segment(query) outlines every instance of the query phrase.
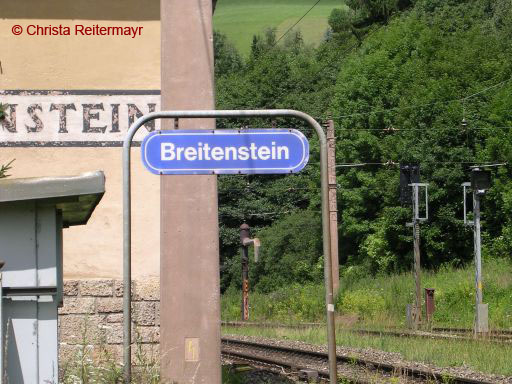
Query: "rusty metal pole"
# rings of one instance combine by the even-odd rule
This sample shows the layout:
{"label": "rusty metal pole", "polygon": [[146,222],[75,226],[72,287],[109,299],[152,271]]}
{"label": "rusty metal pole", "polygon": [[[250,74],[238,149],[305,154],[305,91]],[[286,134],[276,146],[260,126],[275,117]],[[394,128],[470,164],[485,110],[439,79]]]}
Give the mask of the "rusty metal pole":
{"label": "rusty metal pole", "polygon": [[[217,194],[217,179],[215,175],[161,176],[161,245],[160,274],[161,304],[160,311],[161,333],[160,339],[161,377],[164,382],[207,384],[221,384],[220,337],[220,299],[219,240]],[[212,0],[185,1],[181,0],[161,0],[161,110],[189,110],[194,109],[211,110],[215,108],[214,95]],[[180,119],[179,129],[215,129],[215,119]],[[169,121],[162,121],[163,129],[172,129]]]}
{"label": "rusty metal pole", "polygon": [[241,262],[242,268],[242,291],[241,314],[241,318],[243,322],[249,320],[249,259],[248,246],[244,246],[244,239],[248,239],[250,236],[250,227],[245,223],[240,226],[240,237],[242,248],[242,258]]}
{"label": "rusty metal pole", "polygon": [[339,262],[338,239],[337,201],[337,194],[335,148],[336,143],[335,139],[334,120],[327,120],[324,125],[327,131],[328,159],[329,194],[329,216],[331,247],[332,278],[333,284],[333,291],[334,295],[337,295],[339,290]]}

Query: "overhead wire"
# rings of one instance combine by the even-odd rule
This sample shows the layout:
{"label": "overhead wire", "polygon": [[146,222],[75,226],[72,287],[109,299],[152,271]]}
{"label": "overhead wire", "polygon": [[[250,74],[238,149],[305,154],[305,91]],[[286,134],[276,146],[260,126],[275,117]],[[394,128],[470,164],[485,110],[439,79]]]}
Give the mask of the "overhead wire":
{"label": "overhead wire", "polygon": [[[317,0],[317,2],[291,27],[281,36],[275,42],[267,51],[263,53],[263,57],[268,55],[277,47],[277,43],[297,25],[301,22],[304,18],[321,0]],[[355,48],[361,45],[360,41],[358,41],[346,49],[338,53],[334,59],[336,60],[345,55],[351,51]],[[327,61],[325,65],[321,67],[312,74],[315,76],[324,70],[329,66],[333,64],[333,61]],[[381,24],[376,28],[367,33],[365,37],[369,36],[383,28],[386,24]],[[294,63],[298,56],[290,63],[290,64]]]}
{"label": "overhead wire", "polygon": [[277,39],[274,45],[275,47],[279,42],[279,41],[283,39],[290,31],[306,17],[309,12],[319,4],[321,0],[317,0],[315,4],[302,16],[285,32]]}
{"label": "overhead wire", "polygon": [[[476,160],[472,161],[463,160],[459,161],[435,161],[423,160],[422,162],[429,165],[454,164],[458,164],[462,165],[469,164],[481,164],[478,166],[490,166],[494,164],[501,165],[508,165],[508,161],[504,160],[479,161]],[[364,167],[362,166],[383,166],[392,167],[400,165],[400,161],[389,160],[384,162],[368,162],[346,163],[336,163],[334,168]],[[283,191],[302,190],[307,190],[312,188],[304,187],[288,187],[283,189]],[[226,177],[249,177],[255,175],[249,174],[235,174],[231,175],[220,175]],[[308,162],[306,166],[318,166],[321,164],[318,162]],[[240,187],[239,190],[245,190],[247,187]],[[285,175],[288,177],[291,175],[287,174]]]}
{"label": "overhead wire", "polygon": [[[322,116],[315,116],[314,118],[321,121],[329,119],[338,120],[351,117],[371,115],[372,114],[389,113],[397,111],[407,110],[421,108],[435,105],[452,104],[450,103],[462,102],[462,103],[471,98],[495,88],[503,85],[512,80],[512,77],[507,79],[496,84],[494,84],[470,95],[460,98],[448,100],[440,100],[428,103],[408,106],[400,106],[391,108],[374,110],[363,112],[359,112],[351,114],[331,116],[330,115]],[[388,128],[355,128],[335,127],[335,131],[353,131],[357,130],[362,131],[387,131],[391,132],[400,131],[423,131],[447,129],[445,128],[397,128],[390,129]],[[497,129],[511,129],[511,126],[491,127],[473,127],[469,126],[468,130],[485,130],[494,128]],[[303,129],[312,130],[308,127]]]}
{"label": "overhead wire", "polygon": [[485,88],[477,92],[461,98],[452,99],[448,100],[440,100],[428,103],[423,104],[419,104],[408,106],[401,106],[390,108],[373,110],[365,112],[359,112],[351,114],[344,115],[330,116],[316,116],[315,119],[338,119],[375,114],[391,112],[398,110],[406,110],[419,108],[431,106],[439,104],[449,104],[457,102],[463,102],[473,97],[488,91],[489,90],[497,87],[503,85],[512,80],[512,77],[498,83]]}
{"label": "overhead wire", "polygon": [[[456,125],[451,127],[447,126],[440,127],[418,128],[363,128],[355,127],[351,128],[341,127],[334,127],[335,131],[371,131],[387,133],[392,134],[390,133],[409,131],[436,131],[447,130],[455,128],[459,130],[464,130],[457,126]],[[477,127],[469,125],[465,130],[478,130],[507,129],[512,129],[512,126],[479,126]],[[299,130],[304,131],[315,131],[312,127],[308,126],[300,127]],[[269,128],[277,128],[274,126],[259,126],[254,126],[254,129]],[[282,129],[288,129],[291,127],[287,125],[282,127]],[[253,129],[249,126],[246,126],[246,129]],[[318,120],[322,118],[316,117],[314,118]]]}
{"label": "overhead wire", "polygon": [[[278,211],[255,213],[244,213],[240,215],[232,214],[229,212],[223,212],[221,208],[219,212],[219,216],[243,216],[244,218],[253,217],[261,217],[276,216],[290,213],[294,211],[289,209],[282,211]],[[508,165],[508,162],[501,162],[497,163],[487,162],[482,162],[477,165],[475,161],[471,162],[467,161],[453,162],[446,161],[442,162],[437,161],[432,164],[475,164],[469,168],[488,168]],[[378,165],[391,167],[399,165],[399,163],[391,161],[379,163],[375,162],[359,163],[348,163],[336,164],[335,167],[348,167],[350,166],[357,167],[369,165]],[[301,187],[290,187],[288,188],[284,188],[282,192],[289,192],[295,190],[308,190],[313,191],[319,188]],[[292,201],[288,201],[285,203],[293,205],[310,200],[308,197],[303,196]],[[239,191],[247,191],[246,187],[241,188],[229,188],[228,192]],[[338,185],[334,188],[338,190],[347,189]]]}

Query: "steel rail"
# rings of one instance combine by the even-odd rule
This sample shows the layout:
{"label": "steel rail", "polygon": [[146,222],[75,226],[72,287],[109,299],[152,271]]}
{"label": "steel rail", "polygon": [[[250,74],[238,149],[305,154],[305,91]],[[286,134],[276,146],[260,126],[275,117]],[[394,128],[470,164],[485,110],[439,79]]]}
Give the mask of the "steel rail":
{"label": "steel rail", "polygon": [[[293,372],[304,370],[312,370],[311,365],[303,365],[288,361],[285,359],[274,358],[259,356],[257,357],[250,353],[222,350],[222,354],[229,358],[243,361],[250,364],[268,366],[268,365],[276,367],[285,368]],[[339,378],[354,384],[372,384],[376,382],[355,378],[351,378],[344,376]],[[318,377],[321,378],[322,382],[329,380],[329,371],[324,369],[313,369],[318,373]]]}
{"label": "steel rail", "polygon": [[[257,357],[249,353],[237,352],[231,351],[221,350],[222,354],[230,358],[235,357],[254,364],[262,363],[266,365],[271,365],[289,369],[292,370],[296,370],[311,369],[311,367],[293,363],[288,362],[284,359],[278,359],[259,356]],[[328,370],[316,370],[320,376],[325,378],[329,378],[329,374]],[[365,382],[361,384],[367,384]]]}
{"label": "steel rail", "polygon": [[[458,333],[473,333],[473,329],[467,328],[460,328],[440,327],[435,327],[431,330],[439,332]],[[489,331],[489,335],[508,335],[512,336],[512,330],[508,329],[495,329]]]}
{"label": "steel rail", "polygon": [[[492,382],[462,377],[441,375],[441,374],[417,368],[410,368],[400,365],[395,365],[388,363],[350,356],[336,355],[336,361],[340,363],[356,364],[362,366],[378,371],[383,371],[389,373],[394,373],[399,372],[404,375],[414,378],[419,378],[427,380],[433,379],[443,383],[448,379],[450,383],[457,384],[492,384]],[[251,347],[285,353],[298,355],[309,356],[317,361],[319,359],[328,360],[328,354],[324,352],[310,351],[292,347],[272,345],[264,343],[226,338],[222,338],[223,343],[228,346],[237,344],[241,346]],[[245,358],[253,360],[259,360],[259,357],[251,354],[245,354]],[[225,354],[228,355],[230,352],[226,350]],[[294,366],[292,364],[287,366]]]}
{"label": "steel rail", "polygon": [[318,122],[306,113],[294,110],[282,109],[284,110],[193,110],[153,112],[141,117],[134,122],[129,129],[123,143],[123,283],[123,364],[124,379],[127,384],[131,382],[131,161],[131,144],[136,133],[144,124],[155,119],[168,118],[215,118],[284,117],[295,118],[307,123],[315,132],[319,140],[321,171],[321,193],[324,269],[325,299],[327,322],[327,333],[330,379],[330,384],[336,384],[336,357],[334,307],[332,272],[332,265],[330,253],[330,242],[328,192],[327,145],[326,135]]}
{"label": "steel rail", "polygon": [[[445,329],[441,328],[435,328],[430,331],[418,331],[394,329],[381,330],[358,328],[350,329],[342,329],[343,332],[358,334],[365,336],[380,336],[422,338],[447,340],[462,341],[479,341],[495,343],[512,343],[512,335],[505,330],[503,333],[490,333],[485,336],[481,336],[476,338],[472,335],[473,329],[455,329],[449,328]],[[234,321],[223,321],[220,325],[226,327],[241,328],[248,327],[273,329],[277,328],[292,329],[306,329],[324,326],[322,323],[301,323],[291,324],[269,323],[246,322]]]}

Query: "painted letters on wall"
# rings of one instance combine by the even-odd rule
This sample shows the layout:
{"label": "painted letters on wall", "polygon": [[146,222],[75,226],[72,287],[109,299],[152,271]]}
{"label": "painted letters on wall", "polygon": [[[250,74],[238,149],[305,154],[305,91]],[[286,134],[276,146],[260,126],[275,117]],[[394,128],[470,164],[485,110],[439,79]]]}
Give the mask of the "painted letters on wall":
{"label": "painted letters on wall", "polygon": [[[89,146],[93,147],[116,146],[121,146],[129,126],[138,118],[145,114],[160,110],[160,91],[121,91],[117,90],[65,91],[13,90],[15,91],[0,91],[0,103],[4,106],[6,118],[1,121],[0,140],[0,146],[19,146],[23,147],[38,146]],[[135,137],[135,141],[141,141],[147,133],[159,128],[160,122],[156,120],[145,125],[145,130],[141,129]]]}

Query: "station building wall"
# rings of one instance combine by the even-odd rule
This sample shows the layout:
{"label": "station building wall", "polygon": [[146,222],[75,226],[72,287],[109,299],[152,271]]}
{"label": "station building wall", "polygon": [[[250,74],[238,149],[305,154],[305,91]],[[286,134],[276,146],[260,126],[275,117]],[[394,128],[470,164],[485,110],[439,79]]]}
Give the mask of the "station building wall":
{"label": "station building wall", "polygon": [[[60,93],[45,92],[46,97],[55,96],[50,102],[56,104],[73,101],[76,110],[67,110],[67,133],[58,136],[59,111],[49,111],[46,103],[41,110],[32,108],[32,112],[43,121],[44,126],[38,134],[52,133],[46,140],[59,142],[65,135],[71,135],[76,141],[85,140],[81,116],[84,104],[95,104],[95,96],[105,106],[104,110],[90,110],[92,125],[101,126],[103,120],[109,121],[109,96],[125,90],[125,104],[130,102],[130,91],[138,91],[137,106],[146,114],[148,104],[153,103],[160,87],[160,29],[159,0],[26,0],[20,1],[0,0],[0,103],[9,103],[15,92],[21,101],[17,108],[17,135],[28,135],[37,129],[37,122],[28,109],[39,90],[52,91],[71,91],[65,97]],[[106,177],[106,193],[87,225],[64,230],[64,279],[122,279],[122,147],[94,146],[40,146],[6,143],[13,140],[5,126],[0,132],[0,163],[4,164],[14,158],[13,169],[9,172],[13,178],[66,175],[72,175],[93,170],[104,170]],[[142,168],[139,148],[132,148],[133,190],[133,238],[132,271],[134,280],[152,279],[159,276],[159,204],[159,178]],[[138,36],[111,36],[75,35],[75,25],[95,28],[116,26],[138,28]],[[71,35],[48,34],[27,34],[28,26],[70,28]],[[128,129],[126,119],[120,120],[118,137]],[[21,26],[24,32],[15,36],[13,26]],[[106,132],[115,130],[111,125],[106,127]],[[34,27],[30,27],[31,33],[38,30]],[[144,100],[146,90],[148,102]]]}

